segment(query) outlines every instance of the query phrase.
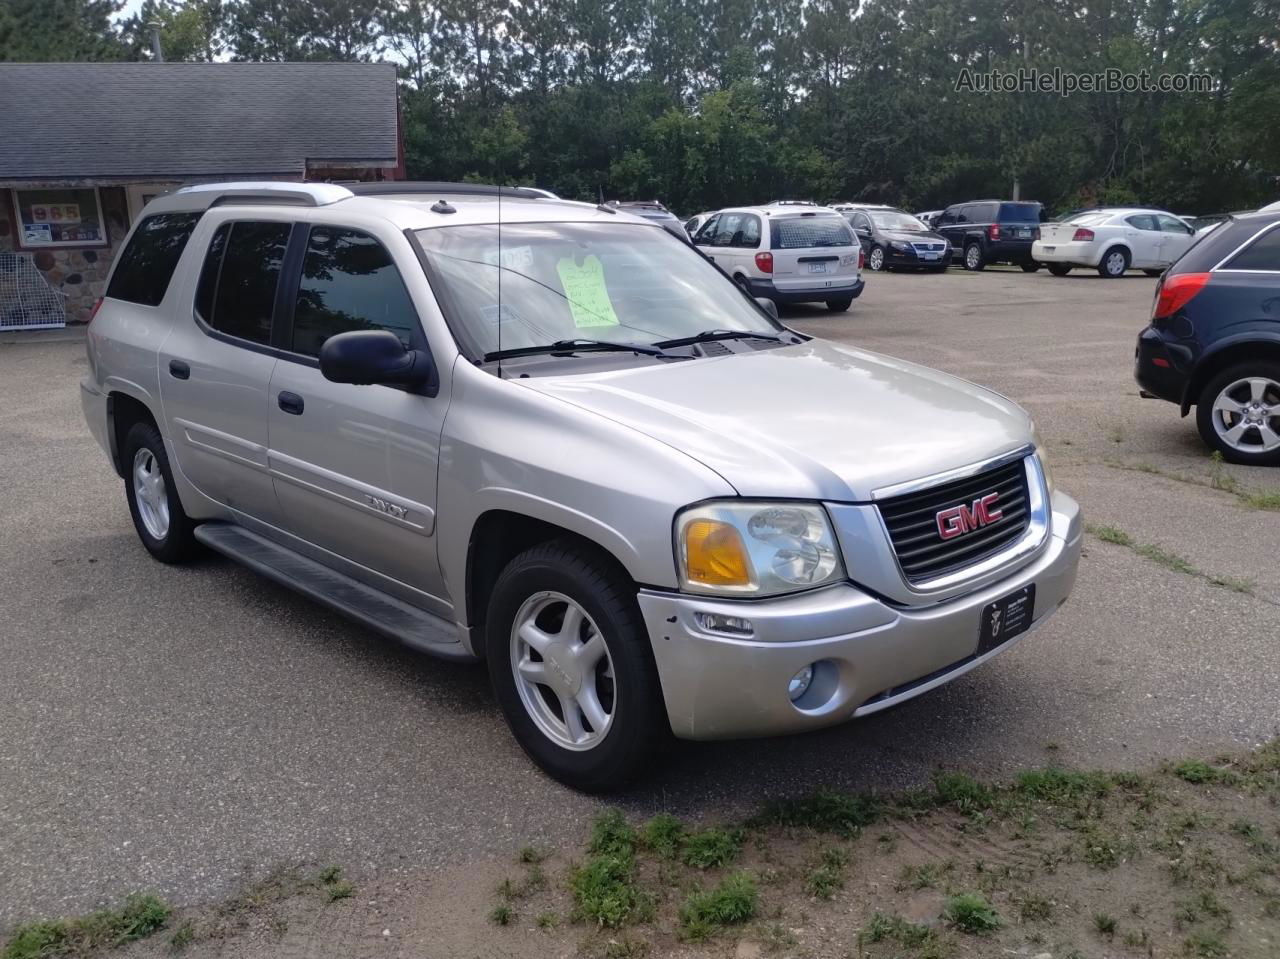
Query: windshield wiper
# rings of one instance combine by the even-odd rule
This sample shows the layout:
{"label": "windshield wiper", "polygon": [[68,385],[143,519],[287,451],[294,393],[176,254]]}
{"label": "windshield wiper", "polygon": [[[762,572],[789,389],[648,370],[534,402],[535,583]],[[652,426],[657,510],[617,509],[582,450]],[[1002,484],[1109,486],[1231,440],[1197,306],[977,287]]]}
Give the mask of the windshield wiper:
{"label": "windshield wiper", "polygon": [[486,362],[502,359],[543,354],[570,354],[582,351],[606,351],[629,352],[655,356],[666,356],[665,351],[657,344],[650,345],[578,338],[561,340],[548,344],[499,350],[485,354],[484,358]]}
{"label": "windshield wiper", "polygon": [[665,348],[680,346],[716,340],[750,338],[761,339],[776,342],[781,342],[781,338],[777,335],[748,331],[740,331],[721,329],[714,329],[701,332],[695,335],[656,342],[653,346]]}

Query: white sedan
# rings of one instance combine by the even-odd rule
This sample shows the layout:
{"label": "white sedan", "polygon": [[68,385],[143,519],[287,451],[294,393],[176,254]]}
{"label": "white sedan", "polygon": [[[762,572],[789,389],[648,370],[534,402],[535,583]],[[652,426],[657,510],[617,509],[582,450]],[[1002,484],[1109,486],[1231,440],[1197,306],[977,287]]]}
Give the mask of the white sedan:
{"label": "white sedan", "polygon": [[1052,275],[1065,276],[1074,267],[1092,267],[1105,278],[1121,277],[1129,268],[1140,269],[1152,276],[1158,275],[1180,257],[1196,240],[1196,230],[1185,221],[1165,211],[1147,208],[1108,208],[1081,212],[1063,221],[1041,224],[1039,239],[1032,245],[1032,259],[1047,266]]}

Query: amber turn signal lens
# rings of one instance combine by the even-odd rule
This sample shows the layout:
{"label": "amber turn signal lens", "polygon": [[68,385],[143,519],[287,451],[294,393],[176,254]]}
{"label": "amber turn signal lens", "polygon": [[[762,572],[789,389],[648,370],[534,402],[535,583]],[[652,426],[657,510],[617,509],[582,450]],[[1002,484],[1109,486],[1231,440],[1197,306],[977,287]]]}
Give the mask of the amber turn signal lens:
{"label": "amber turn signal lens", "polygon": [[727,523],[708,519],[698,519],[688,524],[684,531],[687,578],[690,582],[710,586],[747,586],[751,585],[750,568],[747,553],[739,533],[735,527]]}

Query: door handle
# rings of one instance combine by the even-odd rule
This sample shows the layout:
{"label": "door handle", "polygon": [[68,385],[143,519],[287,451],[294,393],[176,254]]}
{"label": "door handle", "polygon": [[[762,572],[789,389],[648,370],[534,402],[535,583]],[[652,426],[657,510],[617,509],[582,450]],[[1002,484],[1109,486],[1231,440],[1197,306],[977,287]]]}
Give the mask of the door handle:
{"label": "door handle", "polygon": [[169,370],[171,375],[175,378],[183,380],[189,379],[190,375],[190,368],[189,364],[183,361],[174,359],[169,362]]}
{"label": "door handle", "polygon": [[304,401],[302,397],[295,393],[288,391],[282,391],[278,396],[278,404],[280,409],[285,412],[294,415],[302,415],[304,408]]}

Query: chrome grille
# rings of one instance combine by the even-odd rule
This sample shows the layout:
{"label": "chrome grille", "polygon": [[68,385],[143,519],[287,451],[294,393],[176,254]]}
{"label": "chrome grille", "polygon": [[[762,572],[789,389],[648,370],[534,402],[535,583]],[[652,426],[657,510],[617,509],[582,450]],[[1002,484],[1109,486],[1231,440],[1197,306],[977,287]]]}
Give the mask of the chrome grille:
{"label": "chrome grille", "polygon": [[[979,474],[884,500],[877,504],[904,575],[913,584],[923,582],[963,569],[1015,544],[1029,527],[1030,515],[1026,468],[1022,459]],[[974,502],[992,493],[999,494],[995,504],[1002,518],[949,539],[942,538],[937,513],[960,506],[973,508]]]}
{"label": "chrome grille", "polygon": [[913,242],[912,245],[917,252],[940,252],[945,248],[945,244],[940,242]]}

